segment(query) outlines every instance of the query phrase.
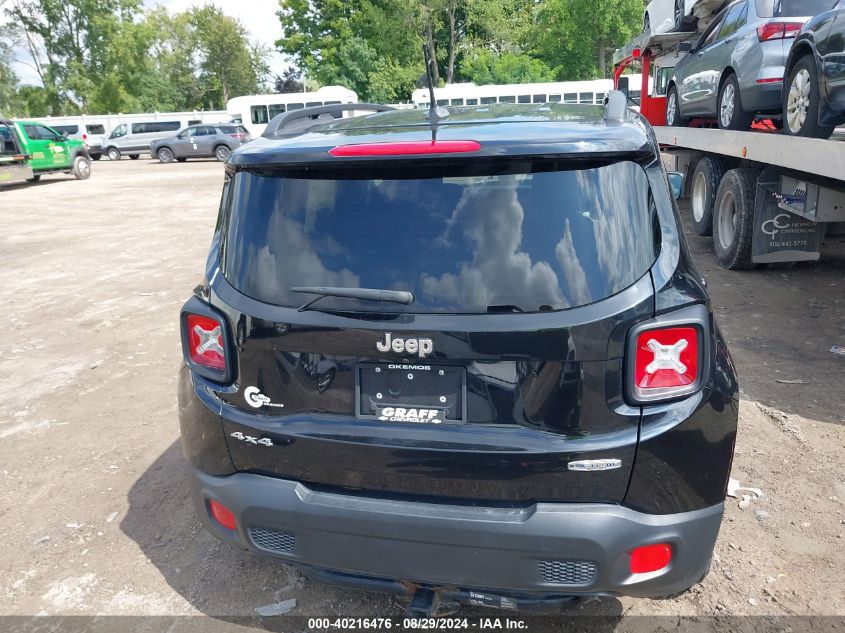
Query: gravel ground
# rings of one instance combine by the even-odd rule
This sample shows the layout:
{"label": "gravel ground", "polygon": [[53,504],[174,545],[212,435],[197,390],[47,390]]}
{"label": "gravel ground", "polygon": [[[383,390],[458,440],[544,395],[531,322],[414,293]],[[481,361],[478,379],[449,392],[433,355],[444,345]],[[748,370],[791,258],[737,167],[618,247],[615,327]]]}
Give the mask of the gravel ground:
{"label": "gravel ground", "polygon": [[[286,566],[217,542],[200,528],[187,495],[178,440],[175,376],[180,363],[177,312],[198,280],[214,224],[223,167],[214,161],[169,165],[145,161],[97,162],[90,182],[51,175],[38,184],[0,189],[0,264],[5,276],[0,291],[7,327],[0,353],[0,543],[0,615],[69,614],[250,616],[258,606],[295,597],[298,615],[402,615],[388,597],[319,586]],[[716,310],[740,372],[744,399],[733,475],[744,485],[762,489],[763,496],[742,504],[730,498],[710,575],[690,592],[670,600],[594,599],[573,607],[571,614],[762,615],[826,615],[845,616],[845,468],[842,457],[845,446],[845,359],[828,352],[832,344],[845,344],[845,240],[831,239],[820,263],[731,274],[716,266],[709,238],[689,237],[698,268],[708,280]],[[771,619],[748,619],[762,631]]]}

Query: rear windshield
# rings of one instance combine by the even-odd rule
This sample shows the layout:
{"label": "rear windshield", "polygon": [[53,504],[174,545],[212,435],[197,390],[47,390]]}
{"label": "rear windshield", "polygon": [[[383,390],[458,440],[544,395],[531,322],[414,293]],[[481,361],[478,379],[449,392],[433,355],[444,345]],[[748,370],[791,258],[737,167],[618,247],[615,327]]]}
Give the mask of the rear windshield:
{"label": "rear windshield", "polygon": [[79,129],[77,125],[57,125],[52,128],[61,133],[74,134],[78,133]]}
{"label": "rear windshield", "polygon": [[599,167],[562,171],[537,171],[538,167],[518,167],[523,173],[465,175],[431,174],[414,169],[415,179],[399,178],[409,173],[356,173],[357,178],[286,177],[238,171],[229,185],[224,247],[224,276],[241,292],[262,302],[297,307],[316,297],[290,291],[295,286],[360,287],[412,291],[416,300],[410,305],[326,297],[314,307],[342,311],[472,313],[558,310],[591,303],[623,290],[647,272],[656,256],[658,242],[646,174],[636,162],[620,162]]}
{"label": "rear windshield", "polygon": [[828,11],[836,5],[838,0],[757,0],[757,12],[760,17],[810,17]]}
{"label": "rear windshield", "polygon": [[90,124],[86,126],[88,134],[105,134],[105,129],[104,125],[100,124]]}

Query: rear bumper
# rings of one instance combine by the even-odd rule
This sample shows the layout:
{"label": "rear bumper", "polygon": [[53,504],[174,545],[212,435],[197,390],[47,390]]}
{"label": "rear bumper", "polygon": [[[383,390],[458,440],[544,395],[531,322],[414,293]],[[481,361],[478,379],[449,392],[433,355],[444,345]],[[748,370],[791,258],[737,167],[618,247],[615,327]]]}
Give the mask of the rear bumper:
{"label": "rear bumper", "polygon": [[[297,482],[244,473],[221,477],[209,476],[191,466],[192,495],[204,526],[221,540],[244,546],[256,553],[277,557],[291,563],[329,572],[340,585],[344,574],[417,583],[421,585],[495,591],[503,595],[537,596],[614,594],[642,597],[666,596],[686,589],[706,574],[721,522],[723,504],[680,514],[650,515],[612,504],[561,504],[539,503],[523,508],[474,507],[377,499],[311,490]],[[671,543],[673,557],[667,568],[647,574],[630,574],[628,553],[635,547],[653,543]],[[208,500],[216,500],[235,513],[237,530],[224,529],[209,515]]]}

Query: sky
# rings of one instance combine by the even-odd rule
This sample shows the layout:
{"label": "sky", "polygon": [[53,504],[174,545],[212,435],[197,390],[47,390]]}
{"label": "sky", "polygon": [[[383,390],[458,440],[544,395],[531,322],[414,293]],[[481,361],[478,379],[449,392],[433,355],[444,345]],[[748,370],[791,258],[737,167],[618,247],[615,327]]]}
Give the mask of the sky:
{"label": "sky", "polygon": [[[151,8],[158,4],[163,6],[173,13],[177,13],[198,5],[214,4],[222,9],[225,14],[239,19],[249,32],[251,40],[257,40],[274,51],[270,60],[271,72],[280,74],[290,65],[283,56],[276,52],[274,42],[282,36],[280,22],[275,14],[279,6],[278,0],[197,0],[144,0],[144,8]],[[24,62],[30,61],[27,50],[21,49],[15,51],[17,62],[14,69],[21,84],[41,84],[33,68]],[[0,6],[5,4],[4,0],[0,0]]]}

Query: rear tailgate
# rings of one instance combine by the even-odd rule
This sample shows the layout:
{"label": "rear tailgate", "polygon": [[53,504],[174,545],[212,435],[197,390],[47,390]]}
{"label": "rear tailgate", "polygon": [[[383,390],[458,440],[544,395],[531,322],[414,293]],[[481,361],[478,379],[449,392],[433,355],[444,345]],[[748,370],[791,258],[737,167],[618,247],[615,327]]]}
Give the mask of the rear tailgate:
{"label": "rear tailgate", "polygon": [[[226,197],[223,275],[216,276],[211,303],[224,309],[237,347],[237,388],[222,392],[224,425],[236,468],[324,486],[380,494],[515,503],[539,500],[617,502],[623,499],[635,453],[640,411],[622,402],[624,341],[630,325],[652,316],[653,294],[648,270],[657,255],[647,180],[641,166],[628,162],[574,170],[551,169],[535,162],[512,173],[491,175],[492,166],[468,176],[419,171],[413,179],[383,170],[346,179],[323,173],[294,178],[278,174],[236,173]],[[296,293],[291,287],[316,285],[410,290],[417,299],[409,306]],[[295,308],[317,298],[307,310]]]}

